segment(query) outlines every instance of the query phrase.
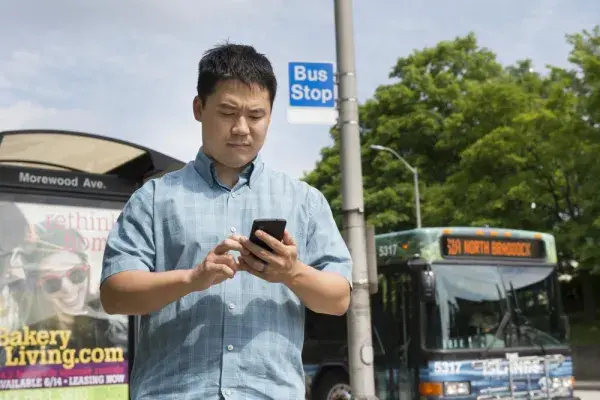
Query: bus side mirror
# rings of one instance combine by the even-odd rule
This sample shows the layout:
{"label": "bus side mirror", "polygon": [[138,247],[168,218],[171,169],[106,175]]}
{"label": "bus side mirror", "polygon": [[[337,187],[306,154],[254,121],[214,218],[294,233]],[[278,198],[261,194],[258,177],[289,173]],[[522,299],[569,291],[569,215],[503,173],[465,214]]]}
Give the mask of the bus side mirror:
{"label": "bus side mirror", "polygon": [[428,263],[418,257],[408,262],[410,268],[418,272],[420,287],[420,294],[421,300],[427,303],[432,303],[436,301],[435,294],[435,274],[431,269]]}
{"label": "bus side mirror", "polygon": [[435,302],[435,276],[433,271],[429,270],[420,270],[421,282],[421,288],[423,301],[430,303]]}
{"label": "bus side mirror", "polygon": [[[379,282],[378,275],[377,256],[375,240],[375,228],[370,225],[366,225],[365,228],[366,250],[369,291],[371,295],[378,293],[378,284]],[[342,237],[348,247],[347,230],[345,227],[342,231]]]}

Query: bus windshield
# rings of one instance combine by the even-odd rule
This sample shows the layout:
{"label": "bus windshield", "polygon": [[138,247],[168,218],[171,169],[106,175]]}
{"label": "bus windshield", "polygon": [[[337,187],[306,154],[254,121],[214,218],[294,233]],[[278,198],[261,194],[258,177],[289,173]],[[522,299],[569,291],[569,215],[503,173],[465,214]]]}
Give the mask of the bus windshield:
{"label": "bus windshield", "polygon": [[560,297],[557,288],[555,269],[551,266],[453,265],[435,264],[431,266],[435,275],[436,287],[436,302],[426,306],[426,321],[427,325],[425,341],[428,348],[440,350],[493,349],[535,347],[543,349],[548,347],[567,346],[566,330],[563,325],[560,313]]}

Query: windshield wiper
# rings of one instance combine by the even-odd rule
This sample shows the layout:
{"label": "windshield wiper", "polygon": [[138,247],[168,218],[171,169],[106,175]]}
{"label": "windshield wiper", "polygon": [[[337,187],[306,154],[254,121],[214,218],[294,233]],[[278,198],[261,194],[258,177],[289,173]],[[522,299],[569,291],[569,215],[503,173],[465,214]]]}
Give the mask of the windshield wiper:
{"label": "windshield wiper", "polygon": [[523,322],[524,327],[528,330],[527,337],[532,344],[537,344],[545,355],[546,353],[545,347],[543,341],[538,335],[529,318],[525,316],[519,304],[514,287],[512,281],[510,283],[511,290],[511,294],[515,305],[514,322],[518,337],[519,341],[521,337],[521,331],[522,327],[521,322]]}
{"label": "windshield wiper", "polygon": [[519,318],[524,318],[523,313],[519,305],[516,292],[513,285],[511,280],[509,284],[510,286],[510,296],[513,301],[515,311],[513,315],[514,316],[513,323],[516,329],[517,339],[519,344],[521,341],[521,328]]}
{"label": "windshield wiper", "polygon": [[[502,318],[494,336],[492,340],[485,349],[483,355],[487,355],[487,354],[498,339],[500,335],[502,335],[506,326],[510,320],[512,314],[509,300],[507,297],[506,308]],[[502,300],[502,292],[498,284],[496,282],[496,287],[498,294],[500,300]],[[501,306],[501,312],[504,307]]]}
{"label": "windshield wiper", "polygon": [[503,316],[503,317],[494,336],[492,340],[485,349],[483,353],[484,356],[488,354],[488,353],[499,337],[499,336],[503,334],[505,328],[509,321],[510,321],[512,313],[510,309],[507,309]]}
{"label": "windshield wiper", "polygon": [[540,348],[543,354],[546,355],[546,350],[542,340],[537,332],[537,329],[533,328],[528,322],[530,321],[524,316],[521,316],[526,322],[525,326],[528,331],[528,333],[526,334],[528,338],[532,344],[537,344]]}

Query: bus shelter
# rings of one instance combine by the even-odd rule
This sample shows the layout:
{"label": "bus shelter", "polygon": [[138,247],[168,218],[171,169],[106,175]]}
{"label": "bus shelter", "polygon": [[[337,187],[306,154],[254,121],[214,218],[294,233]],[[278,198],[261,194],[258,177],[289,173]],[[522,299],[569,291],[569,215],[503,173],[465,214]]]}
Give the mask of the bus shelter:
{"label": "bus shelter", "polygon": [[9,397],[26,399],[59,398],[96,398],[129,399],[128,378],[134,355],[134,318],[104,313],[99,300],[99,284],[103,253],[107,237],[132,193],[148,180],[183,167],[183,162],[151,149],[121,140],[79,132],[51,130],[0,131],[0,362],[0,391],[12,391]]}

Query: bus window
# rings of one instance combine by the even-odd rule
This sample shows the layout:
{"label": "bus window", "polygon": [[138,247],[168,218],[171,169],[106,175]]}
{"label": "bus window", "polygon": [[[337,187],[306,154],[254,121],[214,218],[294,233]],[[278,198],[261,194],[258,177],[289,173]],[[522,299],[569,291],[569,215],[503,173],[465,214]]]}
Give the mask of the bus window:
{"label": "bus window", "polygon": [[411,395],[411,373],[409,367],[409,345],[411,341],[409,324],[411,320],[412,310],[412,280],[409,274],[401,272],[396,269],[390,269],[380,275],[379,290],[377,294],[373,295],[371,303],[373,326],[373,342],[375,353],[375,365],[378,396],[380,400],[389,399],[409,399]]}
{"label": "bus window", "polygon": [[303,359],[304,363],[313,364],[319,364],[327,361],[340,360],[345,360],[347,357],[347,330],[346,315],[342,316],[334,316],[315,313],[306,308],[305,341],[303,353]]}

